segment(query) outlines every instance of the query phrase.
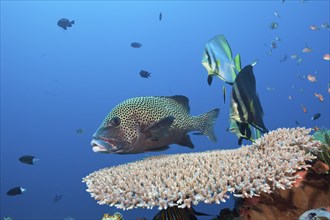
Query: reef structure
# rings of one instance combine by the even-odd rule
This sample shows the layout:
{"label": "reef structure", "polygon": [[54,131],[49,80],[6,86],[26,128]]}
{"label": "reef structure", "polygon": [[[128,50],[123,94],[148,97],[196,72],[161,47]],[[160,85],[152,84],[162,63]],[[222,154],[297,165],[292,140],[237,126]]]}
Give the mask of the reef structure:
{"label": "reef structure", "polygon": [[117,166],[105,168],[94,172],[82,179],[87,185],[87,190],[98,203],[116,207],[120,209],[147,208],[158,207],[159,210],[174,206],[181,208],[190,207],[201,202],[208,203],[216,203],[225,202],[231,192],[235,197],[248,198],[258,196],[262,193],[271,193],[276,189],[290,189],[297,180],[302,177],[294,174],[301,169],[307,170],[311,165],[307,164],[317,157],[313,155],[320,151],[321,142],[315,140],[309,134],[312,129],[300,128],[280,128],[266,134],[250,146],[243,146],[237,149],[229,150],[218,150],[194,153],[166,155],[151,157],[138,161]]}

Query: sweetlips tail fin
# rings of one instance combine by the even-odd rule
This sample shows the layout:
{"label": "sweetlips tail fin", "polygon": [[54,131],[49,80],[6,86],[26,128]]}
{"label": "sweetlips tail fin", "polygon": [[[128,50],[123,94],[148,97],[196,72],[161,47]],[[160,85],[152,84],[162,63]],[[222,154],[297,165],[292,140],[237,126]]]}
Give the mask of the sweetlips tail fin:
{"label": "sweetlips tail fin", "polygon": [[217,139],[214,131],[214,127],[215,121],[219,115],[220,109],[217,108],[201,115],[197,116],[196,123],[197,121],[196,129],[208,137],[211,141],[216,142],[217,142]]}

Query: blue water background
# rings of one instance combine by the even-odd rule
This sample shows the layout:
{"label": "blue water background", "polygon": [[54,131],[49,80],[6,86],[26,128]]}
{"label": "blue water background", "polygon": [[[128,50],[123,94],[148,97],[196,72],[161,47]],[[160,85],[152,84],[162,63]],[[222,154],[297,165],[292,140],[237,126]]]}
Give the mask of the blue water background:
{"label": "blue water background", "polygon": [[[16,219],[62,219],[69,216],[79,219],[101,219],[104,213],[121,212],[126,220],[141,217],[152,218],[159,210],[136,209],[124,211],[96,203],[86,191],[86,185],[80,181],[90,173],[99,169],[138,160],[147,155],[196,152],[208,150],[238,148],[236,135],[227,132],[229,111],[229,92],[231,87],[227,86],[227,102],[223,104],[222,81],[216,77],[210,87],[206,82],[207,72],[200,63],[206,41],[219,34],[224,34],[228,40],[234,55],[241,53],[243,67],[258,58],[254,71],[257,82],[257,89],[265,114],[264,119],[266,127],[271,130],[281,127],[296,127],[295,121],[306,127],[329,127],[329,95],[327,91],[329,79],[329,61],[322,60],[323,55],[329,52],[329,30],[312,31],[309,26],[329,22],[329,1],[277,1],[182,1],[155,2],[61,1],[1,1],[1,191],[0,195],[1,217],[10,216]],[[180,95],[189,97],[192,115],[197,115],[218,107],[221,111],[215,127],[218,143],[213,143],[204,136],[191,136],[195,149],[174,145],[166,152],[131,155],[109,155],[93,153],[90,145],[91,137],[107,114],[115,105],[128,98],[139,96]],[[222,207],[233,207],[233,201],[218,205],[199,204],[195,210],[217,215]],[[20,163],[17,158],[26,154],[35,155],[40,160],[33,166]],[[74,26],[65,31],[55,24],[62,17],[76,21]],[[22,186],[28,190],[23,195],[10,197],[5,193],[14,186]],[[316,74],[318,81],[314,83],[299,79],[298,75]],[[277,35],[281,40],[272,55],[268,55],[271,43]],[[304,59],[299,66],[289,57],[296,53]],[[138,76],[141,69],[151,71],[151,78],[147,79]],[[129,46],[132,41],[142,42],[143,47],[137,50]],[[279,23],[278,29],[271,31],[268,27],[272,21]],[[324,94],[324,102],[318,101],[313,92]],[[314,50],[310,53],[301,53],[306,44]],[[62,194],[62,199],[54,204],[53,199],[56,194]],[[321,113],[320,119],[312,122],[311,117],[316,113]],[[288,57],[287,62],[279,62],[285,53]],[[159,12],[163,12],[163,21],[158,21]],[[307,113],[302,112],[301,103],[307,107]],[[85,130],[83,134],[75,133],[78,128]],[[266,87],[276,88],[270,93]],[[282,18],[274,16],[276,10]]]}

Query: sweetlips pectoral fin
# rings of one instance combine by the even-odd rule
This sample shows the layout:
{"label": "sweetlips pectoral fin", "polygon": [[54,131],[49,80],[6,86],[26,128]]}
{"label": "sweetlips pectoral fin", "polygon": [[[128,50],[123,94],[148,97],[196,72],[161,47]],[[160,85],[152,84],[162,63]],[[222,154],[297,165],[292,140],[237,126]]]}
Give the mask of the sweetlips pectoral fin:
{"label": "sweetlips pectoral fin", "polygon": [[189,135],[185,135],[177,144],[182,146],[186,146],[192,149],[194,148],[194,145],[191,140]]}
{"label": "sweetlips pectoral fin", "polygon": [[163,118],[153,123],[143,130],[142,132],[146,134],[148,139],[154,140],[158,140],[160,138],[165,136],[168,132],[171,126],[174,121],[175,117],[171,116],[170,116]]}

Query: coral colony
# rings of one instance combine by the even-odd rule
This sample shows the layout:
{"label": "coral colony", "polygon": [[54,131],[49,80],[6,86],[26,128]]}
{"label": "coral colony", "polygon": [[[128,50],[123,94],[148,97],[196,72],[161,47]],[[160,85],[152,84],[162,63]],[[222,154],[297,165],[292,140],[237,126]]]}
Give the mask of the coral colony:
{"label": "coral colony", "polygon": [[219,150],[203,152],[149,157],[143,160],[99,170],[92,173],[82,180],[86,182],[89,194],[101,204],[105,204],[122,209],[143,208],[152,208],[165,209],[172,206],[178,206],[179,208],[190,207],[200,202],[209,203],[216,203],[225,202],[231,192],[235,197],[248,198],[258,196],[263,192],[270,193],[277,189],[290,189],[301,176],[294,174],[301,169],[307,170],[310,166],[307,162],[317,158],[312,153],[318,152],[321,145],[319,141],[313,139],[309,134],[312,129],[298,128],[287,129],[283,128],[268,133],[251,145],[232,150]]}

